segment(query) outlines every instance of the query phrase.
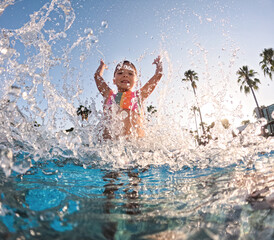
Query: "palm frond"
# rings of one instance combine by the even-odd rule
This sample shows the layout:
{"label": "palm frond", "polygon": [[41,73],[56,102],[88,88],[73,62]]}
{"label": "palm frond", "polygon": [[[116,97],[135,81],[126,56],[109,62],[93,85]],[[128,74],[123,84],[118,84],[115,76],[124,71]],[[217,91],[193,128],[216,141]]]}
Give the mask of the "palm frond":
{"label": "palm frond", "polygon": [[261,62],[260,63],[262,71],[263,69],[264,75],[264,76],[268,75],[272,81],[272,74],[274,71],[274,52],[273,48],[268,48],[270,49],[264,49],[262,53],[259,55],[263,58]]}
{"label": "palm frond", "polygon": [[254,85],[253,88],[254,90],[258,90],[260,88],[256,85]]}
{"label": "palm frond", "polygon": [[261,83],[259,79],[255,78],[254,80],[255,82],[260,84]]}
{"label": "palm frond", "polygon": [[249,94],[250,92],[250,87],[246,86],[244,86],[244,92],[245,94]]}

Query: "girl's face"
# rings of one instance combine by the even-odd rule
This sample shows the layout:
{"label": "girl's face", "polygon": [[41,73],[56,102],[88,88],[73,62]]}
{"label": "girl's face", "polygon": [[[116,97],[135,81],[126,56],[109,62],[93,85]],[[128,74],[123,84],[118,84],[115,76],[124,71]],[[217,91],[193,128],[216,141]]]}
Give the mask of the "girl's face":
{"label": "girl's face", "polygon": [[119,92],[124,92],[130,90],[134,87],[136,80],[136,73],[133,67],[129,64],[124,64],[122,67],[118,68],[114,75],[113,83],[117,86]]}

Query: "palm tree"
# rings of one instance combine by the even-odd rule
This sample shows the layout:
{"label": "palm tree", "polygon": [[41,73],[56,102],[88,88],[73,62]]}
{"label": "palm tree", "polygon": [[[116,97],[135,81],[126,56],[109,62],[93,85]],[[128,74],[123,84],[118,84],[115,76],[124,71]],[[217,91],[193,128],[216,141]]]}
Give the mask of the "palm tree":
{"label": "palm tree", "polygon": [[189,70],[184,73],[185,78],[182,79],[182,81],[190,81],[195,97],[197,105],[197,109],[199,113],[201,123],[202,131],[203,129],[203,134],[205,134],[205,131],[203,122],[200,108],[198,104],[196,92],[197,87],[196,82],[197,80],[198,82],[198,77],[196,72],[192,70]]}
{"label": "palm tree", "polygon": [[157,112],[156,106],[155,108],[153,105],[149,105],[148,107],[147,105],[147,112],[151,114],[153,114]]}
{"label": "palm tree", "polygon": [[274,71],[274,50],[271,48],[268,49],[264,49],[260,56],[264,58],[263,59],[260,63],[262,71],[263,69],[264,75],[268,75],[272,81],[272,74]]}
{"label": "palm tree", "polygon": [[88,116],[91,112],[91,110],[90,110],[86,107],[82,105],[80,105],[77,110],[77,115],[79,116],[80,114],[82,118],[82,122],[84,120],[88,120]]}
{"label": "palm tree", "polygon": [[34,121],[34,127],[40,127],[42,125],[40,124],[36,121]]}
{"label": "palm tree", "polygon": [[260,116],[262,116],[261,110],[260,110],[258,102],[254,92],[254,90],[258,90],[259,89],[258,84],[260,84],[260,80],[253,77],[258,73],[251,69],[249,71],[248,66],[244,66],[238,70],[237,73],[239,75],[238,78],[238,83],[241,83],[240,90],[240,91],[244,90],[244,93],[247,94],[251,91],[255,100],[257,106],[259,110]]}
{"label": "palm tree", "polygon": [[[253,116],[256,118],[258,118],[256,111],[257,108],[254,108],[253,112]],[[265,105],[261,105],[261,108],[260,106],[261,112],[263,108],[267,108],[266,107]]]}
{"label": "palm tree", "polygon": [[196,111],[198,111],[198,108],[196,106],[192,106],[191,111],[193,111],[194,112],[195,122],[197,133],[199,139],[199,137],[198,128],[196,116]]}
{"label": "palm tree", "polygon": [[157,111],[156,107],[152,106],[154,105],[151,105],[147,106],[147,112],[148,112],[147,116],[147,120],[150,121],[152,117]]}

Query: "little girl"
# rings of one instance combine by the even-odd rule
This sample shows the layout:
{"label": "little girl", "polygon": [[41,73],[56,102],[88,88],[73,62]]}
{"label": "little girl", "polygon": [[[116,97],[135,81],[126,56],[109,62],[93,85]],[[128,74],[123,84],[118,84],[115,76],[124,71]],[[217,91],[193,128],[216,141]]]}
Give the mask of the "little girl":
{"label": "little girl", "polygon": [[116,66],[114,73],[113,83],[117,86],[117,93],[114,93],[105,82],[102,76],[104,71],[107,67],[102,59],[94,76],[99,92],[101,93],[104,99],[104,104],[103,108],[105,125],[103,133],[103,139],[113,139],[118,137],[131,135],[139,137],[144,136],[143,124],[144,120],[143,101],[152,93],[162,76],[162,63],[159,55],[153,62],[156,66],[156,71],[153,77],[140,89],[136,91],[132,91],[132,90],[136,83],[137,71],[134,65],[128,61],[123,61]]}

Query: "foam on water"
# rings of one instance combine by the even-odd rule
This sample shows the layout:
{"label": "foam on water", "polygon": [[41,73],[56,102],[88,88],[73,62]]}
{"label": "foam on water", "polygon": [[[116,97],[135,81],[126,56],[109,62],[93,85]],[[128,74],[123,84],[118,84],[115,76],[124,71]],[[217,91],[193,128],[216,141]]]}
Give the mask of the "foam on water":
{"label": "foam on water", "polygon": [[[32,165],[32,161],[58,159],[74,159],[84,166],[95,165],[104,168],[126,168],[131,166],[162,165],[167,164],[173,169],[177,170],[185,166],[204,168],[218,166],[224,167],[242,162],[247,165],[258,158],[257,153],[272,151],[274,144],[272,137],[267,139],[259,135],[259,131],[264,123],[263,119],[248,126],[242,134],[236,137],[232,137],[232,128],[225,129],[221,123],[221,117],[218,112],[211,113],[217,117],[215,127],[210,131],[213,138],[208,144],[198,146],[187,128],[182,127],[181,122],[193,122],[193,116],[183,109],[190,109],[186,100],[179,109],[170,97],[175,90],[172,86],[173,69],[168,52],[163,47],[162,54],[167,71],[166,79],[159,93],[158,103],[159,107],[157,113],[152,115],[147,123],[147,136],[140,140],[127,140],[122,138],[111,142],[100,142],[98,138],[101,130],[98,126],[102,118],[102,112],[95,104],[96,99],[94,95],[90,106],[92,114],[84,126],[79,122],[74,103],[82,92],[78,82],[72,87],[68,80],[75,69],[71,66],[71,59],[75,50],[80,51],[79,61],[84,63],[89,53],[99,50],[95,47],[99,40],[91,28],[87,28],[73,41],[67,41],[70,29],[77,18],[69,0],[52,0],[30,16],[30,20],[17,29],[1,29],[0,48],[0,64],[1,89],[0,118],[2,125],[0,132],[1,167],[8,177],[12,172],[25,173]],[[228,94],[225,90],[212,93],[212,85],[202,91],[201,96],[196,102],[202,107],[210,100],[217,110],[222,108],[221,101]],[[54,75],[57,71],[63,71],[67,77],[60,87],[53,83]],[[210,80],[210,75],[207,69],[207,57],[208,51],[199,45],[199,49],[204,57],[204,62],[206,70],[205,77]],[[67,120],[73,126],[75,131],[69,132],[61,130]],[[8,6],[15,1],[6,1],[0,5],[1,13]],[[110,28],[107,21],[102,21],[101,25],[103,29]],[[231,59],[231,64],[235,59],[238,50],[236,48]],[[238,108],[231,115],[239,114]],[[211,17],[205,20],[212,22]],[[82,74],[80,69],[78,75]]]}

